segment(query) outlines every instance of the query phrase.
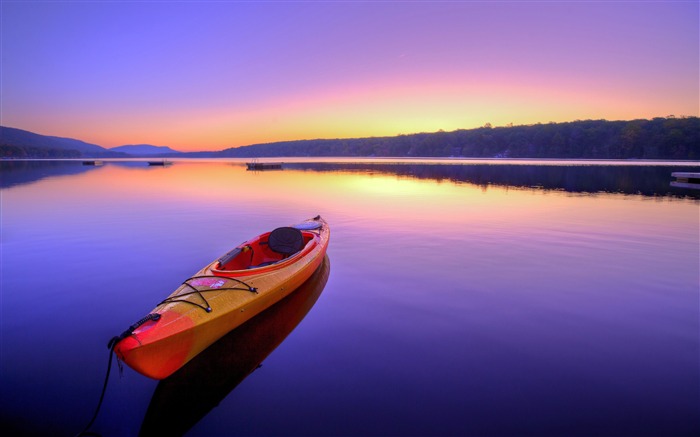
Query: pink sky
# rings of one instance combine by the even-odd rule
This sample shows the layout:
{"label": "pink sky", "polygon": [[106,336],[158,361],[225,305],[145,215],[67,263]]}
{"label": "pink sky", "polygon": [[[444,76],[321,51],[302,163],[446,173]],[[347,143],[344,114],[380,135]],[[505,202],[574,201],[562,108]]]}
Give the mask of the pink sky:
{"label": "pink sky", "polygon": [[42,2],[2,0],[1,124],[42,134],[76,138],[106,147],[143,143],[169,146],[181,151],[214,150],[256,143],[298,139],[382,136],[493,125],[546,123],[584,119],[625,119],[699,115],[699,1],[549,2],[544,1],[460,2]]}

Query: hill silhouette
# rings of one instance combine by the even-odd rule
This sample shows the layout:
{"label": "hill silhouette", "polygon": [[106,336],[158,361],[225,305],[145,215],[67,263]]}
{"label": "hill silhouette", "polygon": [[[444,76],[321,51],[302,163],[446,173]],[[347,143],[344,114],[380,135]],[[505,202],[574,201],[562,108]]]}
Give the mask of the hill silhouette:
{"label": "hill silhouette", "polygon": [[700,160],[700,117],[670,117],[624,121],[590,120],[517,126],[495,127],[488,125],[474,129],[464,129],[448,132],[421,133],[394,136],[346,139],[317,139],[276,142],[231,148],[216,152],[178,152],[168,147],[147,145],[129,145],[108,149],[74,139],[45,136],[9,127],[0,127],[0,158],[63,158],[144,157],[148,156],[201,158],[224,157],[256,158],[263,157],[441,157],[490,158],[622,159]]}
{"label": "hill silhouette", "polygon": [[476,129],[394,136],[353,139],[323,139],[292,141],[262,144],[226,149],[218,155],[230,157],[352,156],[428,157],[523,158],[606,159],[670,159],[691,160],[700,159],[700,119],[696,117],[671,117],[648,120],[616,121],[592,120],[519,126],[495,127],[488,125]]}
{"label": "hill silhouette", "polygon": [[29,131],[8,127],[0,126],[0,156],[5,157],[28,157],[53,158],[92,156],[96,157],[119,156],[98,145],[87,143],[83,141],[75,139],[52,136],[47,136],[34,133]]}

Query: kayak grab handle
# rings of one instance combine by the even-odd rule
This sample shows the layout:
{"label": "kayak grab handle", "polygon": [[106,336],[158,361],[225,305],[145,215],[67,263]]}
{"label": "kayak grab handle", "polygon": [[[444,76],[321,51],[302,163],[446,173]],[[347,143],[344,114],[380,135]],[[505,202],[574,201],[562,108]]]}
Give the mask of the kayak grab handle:
{"label": "kayak grab handle", "polygon": [[224,269],[226,265],[227,264],[235,258],[242,252],[242,248],[235,248],[220,258],[218,260],[221,269]]}
{"label": "kayak grab handle", "polygon": [[147,315],[133,324],[126,330],[119,335],[114,337],[109,341],[107,345],[108,349],[112,349],[118,342],[129,336],[133,334],[133,332],[142,325],[151,320],[156,321],[161,318],[161,314],[157,313],[152,313]]}

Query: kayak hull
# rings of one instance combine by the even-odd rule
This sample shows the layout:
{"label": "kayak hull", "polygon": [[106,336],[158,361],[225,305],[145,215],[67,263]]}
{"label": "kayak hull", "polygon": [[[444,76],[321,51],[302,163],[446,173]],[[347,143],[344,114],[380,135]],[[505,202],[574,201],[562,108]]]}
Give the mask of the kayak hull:
{"label": "kayak hull", "polygon": [[[265,263],[261,266],[252,265],[245,269],[228,270],[228,265],[240,266],[240,261],[229,261],[223,266],[223,257],[207,265],[186,281],[151,311],[149,320],[132,330],[113,347],[117,357],[139,373],[154,379],[165,379],[218,339],[282,299],[305,282],[320,267],[326,253],[330,235],[328,224],[320,216],[296,226],[303,227],[304,247],[297,253],[287,258]],[[272,255],[264,255],[266,233],[240,245],[235,250],[239,258],[253,259]],[[247,255],[247,247],[255,256]],[[314,225],[319,226],[314,229],[307,229]]]}

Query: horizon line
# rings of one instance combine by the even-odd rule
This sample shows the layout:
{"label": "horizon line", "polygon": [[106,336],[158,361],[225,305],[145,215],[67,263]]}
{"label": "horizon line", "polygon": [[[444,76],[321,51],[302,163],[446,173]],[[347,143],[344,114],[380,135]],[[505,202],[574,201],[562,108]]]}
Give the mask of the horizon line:
{"label": "horizon line", "polygon": [[546,124],[564,124],[588,121],[623,122],[629,122],[641,120],[647,121],[657,119],[680,119],[699,118],[700,116],[696,115],[680,115],[670,114],[666,116],[658,116],[647,118],[617,119],[611,120],[603,118],[596,118],[578,119],[557,122],[553,121],[522,124],[518,124],[508,123],[504,125],[495,126],[488,122],[481,126],[469,128],[461,128],[450,130],[439,129],[435,131],[425,131],[406,133],[400,133],[393,135],[348,137],[329,137],[307,138],[290,139],[247,144],[236,146],[225,147],[221,149],[209,150],[183,151],[176,150],[167,145],[160,145],[134,142],[111,147],[106,147],[96,143],[91,143],[78,138],[53,135],[40,133],[25,129],[12,126],[0,125],[0,128],[6,128],[20,130],[33,134],[46,137],[79,141],[83,143],[100,147],[106,150],[111,150],[126,146],[146,146],[164,148],[169,148],[178,153],[212,153],[221,152],[227,150],[254,146],[307,141],[326,141],[367,139],[376,138],[393,138],[403,136],[407,136],[445,132],[453,132],[475,130],[488,128],[492,129],[526,127],[536,126]]}

